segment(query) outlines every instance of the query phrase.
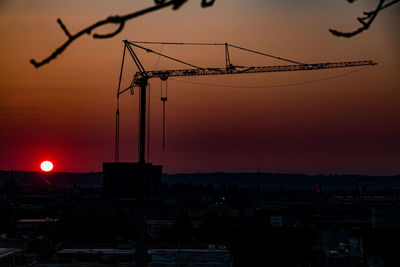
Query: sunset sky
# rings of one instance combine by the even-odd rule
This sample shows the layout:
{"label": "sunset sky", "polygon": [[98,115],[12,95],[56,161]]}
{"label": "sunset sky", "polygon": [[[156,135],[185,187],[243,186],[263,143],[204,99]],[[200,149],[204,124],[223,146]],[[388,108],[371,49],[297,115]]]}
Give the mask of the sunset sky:
{"label": "sunset sky", "polygon": [[[162,103],[160,99],[160,80],[151,80],[151,121],[150,162],[163,165],[165,173],[228,171],[256,171],[258,167],[265,172],[322,174],[400,174],[400,34],[400,3],[381,12],[369,30],[351,39],[335,37],[328,32],[330,28],[347,31],[358,28],[357,16],[375,7],[377,0],[360,0],[351,5],[346,0],[216,0],[214,6],[201,9],[200,0],[190,0],[176,11],[168,8],[128,21],[120,34],[110,39],[96,40],[87,35],[77,40],[51,64],[36,69],[29,63],[30,59],[42,60],[65,41],[66,37],[56,22],[60,17],[72,34],[110,15],[123,15],[154,5],[154,0],[84,0],[78,1],[28,0],[8,1],[0,0],[0,124],[0,170],[38,170],[42,160],[53,160],[55,171],[69,171],[78,172],[101,171],[103,161],[114,161],[114,144],[116,93],[123,48],[122,40],[181,42],[225,42],[302,62],[313,63],[372,59],[379,65],[349,73],[360,68],[312,71],[181,78],[168,80],[168,98],[166,110],[166,151],[162,152]],[[121,161],[137,161],[137,145],[138,95],[127,94],[121,95]],[[196,47],[151,45],[152,49],[203,67],[224,67],[224,47]],[[280,61],[230,49],[232,64],[250,66],[287,64]],[[147,70],[186,67],[137,50],[140,59]],[[130,59],[126,65],[122,87],[126,88],[137,70]],[[116,29],[116,24],[100,28],[96,32],[106,33]],[[349,74],[333,79],[329,79],[342,74]],[[281,86],[286,84],[299,84],[294,86]],[[323,79],[318,82],[300,84]]]}

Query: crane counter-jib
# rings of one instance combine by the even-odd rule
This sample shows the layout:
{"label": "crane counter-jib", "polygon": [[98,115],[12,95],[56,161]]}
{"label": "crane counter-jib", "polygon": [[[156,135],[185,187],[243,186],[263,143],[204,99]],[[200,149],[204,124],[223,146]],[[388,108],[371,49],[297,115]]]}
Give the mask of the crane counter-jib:
{"label": "crane counter-jib", "polygon": [[[330,63],[319,63],[307,64],[285,65],[269,66],[247,67],[237,67],[233,66],[230,68],[208,68],[186,69],[166,70],[162,70],[146,71],[146,79],[155,78],[160,78],[164,80],[169,77],[190,76],[213,75],[238,74],[255,73],[277,72],[290,71],[295,71],[316,70],[337,68],[354,67],[361,66],[376,65],[377,63],[368,59],[363,61],[336,62]],[[144,78],[142,72],[137,72],[134,76],[133,83],[136,84],[138,83],[140,79]]]}

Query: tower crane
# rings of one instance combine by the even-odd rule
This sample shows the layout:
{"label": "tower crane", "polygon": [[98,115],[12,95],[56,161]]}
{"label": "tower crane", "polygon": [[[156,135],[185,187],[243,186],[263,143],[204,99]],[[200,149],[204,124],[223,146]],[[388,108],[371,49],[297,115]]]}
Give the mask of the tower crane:
{"label": "tower crane", "polygon": [[[144,196],[145,166],[146,124],[146,90],[149,80],[153,78],[158,78],[165,82],[170,77],[186,77],[212,75],[225,75],[292,71],[307,71],[327,69],[357,67],[362,66],[377,65],[377,63],[371,60],[353,61],[322,63],[303,63],[252,50],[227,43],[184,43],[162,42],[141,42],[124,40],[124,49],[118,86],[117,99],[116,126],[115,161],[119,162],[119,96],[127,90],[133,91],[135,87],[139,88],[140,95],[139,134],[139,146],[138,146],[140,170],[139,179],[139,187],[137,198],[137,235],[136,260],[138,266],[144,266],[145,253],[144,242]],[[225,67],[220,68],[200,67],[178,59],[159,53],[138,44],[156,44],[179,45],[210,45],[225,46],[225,58],[226,63]],[[288,65],[252,66],[251,67],[237,66],[231,63],[229,52],[230,47],[292,63]],[[190,67],[186,69],[160,70],[154,70],[146,71],[132,47],[144,50],[177,62],[181,63]],[[123,90],[120,89],[126,51],[128,51],[139,71],[134,74],[133,79],[129,87]],[[164,106],[165,107],[166,96],[160,96]]]}
{"label": "tower crane", "polygon": [[[353,61],[322,63],[303,63],[252,50],[227,43],[184,43],[162,42],[146,42],[130,41],[124,40],[124,50],[118,87],[117,98],[116,141],[115,146],[115,161],[119,162],[119,96],[127,90],[132,90],[136,87],[140,88],[141,98],[140,103],[141,108],[140,112],[139,133],[139,140],[142,136],[145,140],[145,131],[146,120],[145,116],[146,106],[146,88],[149,80],[153,78],[158,78],[165,82],[170,77],[187,77],[194,76],[217,75],[243,74],[258,73],[296,71],[307,71],[327,69],[355,67],[373,65],[377,65],[377,63],[371,60]],[[221,68],[200,67],[160,53],[137,44],[141,43],[152,44],[183,45],[210,45],[225,46],[225,52],[226,66]],[[229,52],[230,47],[292,63],[291,65],[252,66],[250,67],[238,66],[231,63]],[[159,70],[154,70],[146,71],[133,49],[135,47],[155,54],[191,67],[187,69]],[[123,68],[126,51],[127,49],[137,67],[138,71],[134,75],[130,86],[124,90],[120,90]],[[145,149],[145,141],[139,141],[139,157],[144,159]],[[162,104],[165,109],[165,101],[167,101],[167,96],[161,96]]]}

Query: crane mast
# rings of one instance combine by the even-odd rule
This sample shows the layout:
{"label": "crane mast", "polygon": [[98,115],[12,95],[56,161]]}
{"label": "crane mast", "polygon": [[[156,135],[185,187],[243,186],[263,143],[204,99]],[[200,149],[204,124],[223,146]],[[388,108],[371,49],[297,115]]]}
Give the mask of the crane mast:
{"label": "crane mast", "polygon": [[[376,65],[377,63],[370,60],[307,64],[251,50],[226,43],[216,43],[212,44],[198,43],[185,43],[192,45],[218,45],[225,46],[225,50],[226,64],[225,68],[202,68],[175,58],[159,53],[148,48],[142,47],[137,43],[150,43],[154,44],[156,42],[131,42],[124,39],[124,50],[119,81],[117,94],[116,131],[116,136],[115,161],[119,162],[119,96],[126,91],[138,87],[140,92],[139,139],[139,170],[137,197],[137,230],[136,265],[140,267],[145,266],[144,227],[145,223],[144,214],[144,189],[146,175],[145,170],[146,118],[146,101],[147,103],[146,90],[149,79],[158,78],[165,81],[170,77],[185,77],[211,75],[220,75],[239,74],[260,73],[293,71],[306,71],[326,69],[356,67],[361,66]],[[228,47],[231,47],[292,63],[291,65],[253,66],[250,67],[236,66],[231,63]],[[156,70],[146,71],[137,56],[132,47],[136,47],[191,67],[190,69],[160,70]],[[127,49],[139,71],[135,73],[131,84],[128,88],[121,90],[121,81],[126,51]],[[157,43],[162,44],[184,45],[184,43]],[[166,97],[160,96],[164,106],[167,99]]]}

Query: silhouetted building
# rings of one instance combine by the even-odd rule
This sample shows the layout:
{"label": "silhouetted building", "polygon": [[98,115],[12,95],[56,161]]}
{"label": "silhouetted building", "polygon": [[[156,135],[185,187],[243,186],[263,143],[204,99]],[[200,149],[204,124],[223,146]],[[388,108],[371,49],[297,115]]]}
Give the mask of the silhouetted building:
{"label": "silhouetted building", "polygon": [[[106,198],[131,198],[136,197],[140,172],[139,164],[132,162],[113,162],[111,163],[103,163],[103,191]],[[146,163],[145,174],[145,186],[147,194],[153,194],[159,192],[161,187],[162,167],[161,165],[154,165],[150,163]]]}
{"label": "silhouetted building", "polygon": [[151,266],[154,267],[182,266],[186,267],[203,266],[214,266],[227,267],[231,266],[231,255],[225,246],[218,247],[214,245],[209,245],[208,249],[149,249],[149,254],[151,257]]}

